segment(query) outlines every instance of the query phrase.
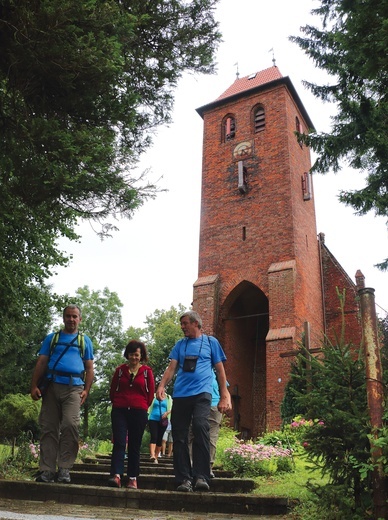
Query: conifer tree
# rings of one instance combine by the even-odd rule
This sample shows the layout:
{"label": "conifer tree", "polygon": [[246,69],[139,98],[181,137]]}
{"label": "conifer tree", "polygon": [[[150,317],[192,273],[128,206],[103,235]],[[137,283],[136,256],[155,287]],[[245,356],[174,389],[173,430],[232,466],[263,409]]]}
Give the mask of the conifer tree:
{"label": "conifer tree", "polygon": [[[321,18],[321,27],[307,25],[301,28],[305,36],[291,37],[315,63],[317,67],[327,72],[330,76],[329,85],[319,85],[306,81],[305,83],[315,96],[324,101],[335,103],[337,112],[332,121],[331,132],[312,133],[303,137],[304,142],[317,152],[318,158],[312,169],[323,174],[330,170],[337,172],[345,162],[352,167],[365,173],[365,186],[357,190],[340,192],[340,200],[346,204],[351,206],[361,215],[373,210],[377,215],[388,216],[388,55],[386,50],[388,46],[387,7],[387,0],[321,0],[318,8],[311,12]],[[379,265],[382,269],[388,269],[388,258]]]}
{"label": "conifer tree", "polygon": [[[314,426],[306,431],[304,439],[304,447],[309,461],[321,469],[322,475],[329,476],[329,483],[322,487],[309,484],[310,489],[314,490],[322,504],[326,506],[333,516],[327,518],[365,518],[361,516],[371,507],[371,470],[369,434],[370,430],[365,378],[365,366],[359,354],[352,345],[344,344],[340,341],[334,344],[327,341],[319,355],[311,358],[311,369],[312,375],[307,386],[307,374],[304,366],[296,376],[296,387],[293,392],[298,406],[305,411],[305,417],[314,420]],[[300,385],[304,375],[306,385]],[[289,385],[293,386],[293,379]]]}
{"label": "conifer tree", "polygon": [[134,170],[141,155],[150,145],[153,133],[158,126],[170,122],[176,84],[184,72],[213,73],[215,68],[214,55],[221,36],[213,13],[218,0],[87,0],[0,0],[0,30],[1,42],[0,65],[0,238],[0,349],[13,343],[34,301],[35,287],[43,285],[56,266],[67,265],[70,256],[58,249],[58,238],[79,239],[74,229],[80,218],[92,221],[103,237],[110,234],[118,217],[129,218],[148,198],[156,196],[159,188],[152,185],[142,173]]}

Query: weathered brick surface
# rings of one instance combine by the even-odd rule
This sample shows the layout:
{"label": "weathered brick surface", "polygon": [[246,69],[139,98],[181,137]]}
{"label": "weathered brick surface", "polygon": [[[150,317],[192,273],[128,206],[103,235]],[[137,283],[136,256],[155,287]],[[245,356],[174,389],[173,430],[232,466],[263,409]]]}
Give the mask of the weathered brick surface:
{"label": "weathered brick surface", "polygon": [[[311,348],[319,347],[325,329],[324,318],[330,316],[330,325],[338,325],[337,315],[331,319],[330,311],[324,313],[324,303],[330,307],[333,303],[332,282],[338,278],[340,285],[344,280],[328,258],[323,275],[330,274],[323,293],[319,242],[317,236],[314,200],[303,200],[302,177],[311,167],[309,150],[298,143],[295,136],[296,116],[306,129],[307,124],[286,83],[278,83],[246,92],[242,97],[225,99],[223,104],[217,103],[210,105],[202,112],[204,120],[201,219],[199,262],[199,277],[194,287],[194,307],[202,315],[206,332],[218,336],[228,356],[227,371],[235,406],[233,422],[245,436],[255,436],[265,429],[273,429],[281,426],[280,405],[293,356],[280,357],[281,353],[297,348],[297,342],[301,340],[304,323],[309,321],[311,330]],[[250,140],[253,152],[243,158],[247,174],[248,192],[242,195],[238,188],[238,160],[232,155],[236,145]],[[222,123],[226,116],[235,117],[236,133],[234,139],[226,142],[222,141]],[[253,130],[253,110],[259,103],[265,109],[265,130],[256,134]],[[287,338],[277,331],[293,328],[293,338]]]}
{"label": "weathered brick surface", "polygon": [[[324,297],[326,313],[326,333],[331,341],[335,341],[335,337],[341,329],[343,317],[346,319],[345,335],[345,341],[353,344],[357,348],[361,343],[362,332],[361,327],[361,319],[357,289],[354,283],[325,245],[322,239],[321,249],[322,251],[322,259],[324,287]],[[344,308],[342,313],[338,292],[344,299]]]}

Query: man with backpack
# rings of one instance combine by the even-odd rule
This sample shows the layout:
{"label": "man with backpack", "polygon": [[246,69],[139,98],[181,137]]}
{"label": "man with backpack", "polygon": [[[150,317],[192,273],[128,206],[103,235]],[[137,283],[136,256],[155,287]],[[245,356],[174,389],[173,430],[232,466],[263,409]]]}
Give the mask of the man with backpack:
{"label": "man with backpack", "polygon": [[54,482],[58,462],[58,482],[68,483],[71,481],[69,471],[73,465],[79,449],[79,438],[80,408],[84,403],[89,393],[94,377],[93,346],[90,338],[77,330],[82,319],[81,310],[77,305],[67,305],[63,312],[64,329],[58,332],[49,334],[43,341],[39,352],[39,356],[33,373],[31,385],[31,397],[35,400],[42,398],[42,404],[39,422],[41,431],[40,448],[40,475],[35,479],[39,482]]}

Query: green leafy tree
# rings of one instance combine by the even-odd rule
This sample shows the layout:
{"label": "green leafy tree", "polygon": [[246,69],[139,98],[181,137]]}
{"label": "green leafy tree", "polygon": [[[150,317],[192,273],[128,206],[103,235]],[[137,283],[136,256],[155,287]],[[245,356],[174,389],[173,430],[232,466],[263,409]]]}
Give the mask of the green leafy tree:
{"label": "green leafy tree", "polygon": [[[58,251],[55,244],[58,234],[52,227],[50,220],[50,212],[45,208],[28,208],[24,205],[14,196],[3,189],[2,177],[5,171],[2,165],[2,151],[0,151],[0,184],[2,191],[0,203],[0,288],[2,296],[0,302],[0,355],[7,355],[7,349],[11,347],[17,351],[25,343],[31,332],[40,329],[40,334],[44,334],[45,329],[50,325],[52,311],[56,301],[56,295],[50,296],[50,289],[45,283],[47,278],[52,272],[53,266],[66,265],[67,261],[65,256]],[[34,339],[35,344],[42,340],[40,336],[40,340]]]}
{"label": "green leafy tree", "polygon": [[155,310],[152,315],[147,316],[145,323],[146,324],[145,337],[149,348],[150,364],[154,373],[156,381],[159,381],[169,363],[168,358],[170,351],[177,341],[182,338],[182,334],[179,317],[186,310],[181,303],[177,308],[173,306],[168,310]]}
{"label": "green leafy tree", "polygon": [[[381,345],[380,343],[381,351],[380,349],[381,357],[382,367],[385,384],[385,388],[388,388],[388,313],[385,317],[378,320],[378,324],[380,333],[380,339]],[[387,406],[388,408],[388,401],[386,401]]]}
{"label": "green leafy tree", "polygon": [[21,204],[32,208],[45,206],[53,227],[58,228],[58,224],[69,225],[76,214],[86,218],[99,218],[118,213],[128,216],[141,204],[144,193],[125,175],[129,166],[150,143],[150,129],[170,120],[174,88],[183,71],[189,70],[208,73],[213,71],[213,55],[220,38],[213,16],[214,0],[178,1],[156,0],[152,2],[141,0],[74,2],[70,0],[50,0],[46,2],[23,0],[16,6],[12,0],[1,0],[0,26],[2,33],[2,51],[0,61],[0,79],[2,152],[1,156],[2,188]]}
{"label": "green leafy tree", "polygon": [[212,12],[218,0],[171,1],[117,0],[77,2],[70,0],[19,0],[0,0],[0,31],[1,37],[0,70],[0,173],[0,275],[2,295],[0,306],[0,346],[9,342],[14,331],[13,323],[22,323],[26,309],[32,301],[34,283],[39,286],[52,274],[53,267],[67,264],[67,255],[57,249],[57,239],[62,236],[77,240],[74,230],[78,219],[90,219],[101,224],[101,235],[108,235],[114,228],[108,217],[129,217],[150,197],[154,197],[158,190],[147,182],[145,175],[132,173],[140,155],[150,144],[153,130],[171,119],[174,89],[184,70],[210,74],[214,69],[214,52],[221,38]]}
{"label": "green leafy tree", "polygon": [[6,395],[0,402],[0,439],[14,439],[18,437],[21,432],[27,432],[36,433],[38,430],[38,419],[41,405],[40,401],[33,401],[29,395],[23,395],[19,393],[15,393],[14,395]]}
{"label": "green leafy tree", "polygon": [[0,389],[0,395],[21,393],[25,394],[29,393],[32,371],[35,365],[41,342],[50,329],[52,322],[53,311],[55,307],[55,296],[51,295],[49,287],[43,286],[32,285],[20,288],[20,308],[16,309],[4,320],[0,320],[0,364],[1,368]]}
{"label": "green leafy tree", "polygon": [[[386,50],[388,45],[387,7],[386,0],[321,0],[320,6],[311,12],[322,18],[321,28],[309,25],[302,27],[303,37],[291,37],[315,63],[317,67],[326,71],[333,79],[332,84],[322,85],[304,82],[314,95],[322,100],[336,103],[337,115],[333,117],[331,132],[312,133],[303,137],[304,142],[317,152],[318,158],[312,169],[323,174],[331,169],[335,172],[341,168],[342,161],[346,161],[350,166],[366,173],[366,182],[364,188],[353,191],[341,191],[340,200],[356,209],[360,215],[372,210],[378,215],[388,216],[388,172],[387,168],[388,146],[388,58]],[[378,266],[383,269],[388,269],[388,258]]]}

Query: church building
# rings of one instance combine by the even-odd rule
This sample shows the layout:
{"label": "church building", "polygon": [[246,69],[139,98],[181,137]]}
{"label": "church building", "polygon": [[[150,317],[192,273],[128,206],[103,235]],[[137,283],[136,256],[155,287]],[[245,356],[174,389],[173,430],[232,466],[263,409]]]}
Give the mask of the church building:
{"label": "church building", "polygon": [[263,432],[281,428],[280,408],[292,364],[303,337],[312,352],[319,350],[325,335],[331,339],[341,330],[342,314],[337,291],[346,293],[345,311],[349,341],[359,344],[361,336],[357,287],[325,245],[324,234],[317,234],[310,152],[295,134],[315,129],[289,77],[283,77],[277,66],[237,80],[214,101],[197,109],[204,123],[200,237],[198,278],[194,284],[193,307],[202,317],[204,332],[219,338],[227,356],[226,371],[233,402],[232,425],[245,438],[253,438]]}

